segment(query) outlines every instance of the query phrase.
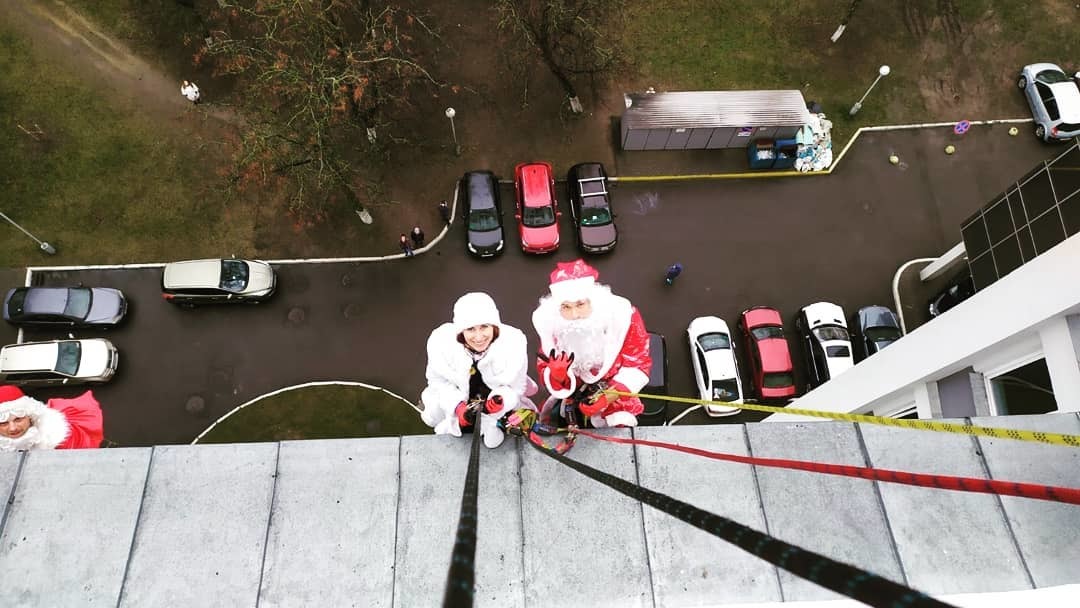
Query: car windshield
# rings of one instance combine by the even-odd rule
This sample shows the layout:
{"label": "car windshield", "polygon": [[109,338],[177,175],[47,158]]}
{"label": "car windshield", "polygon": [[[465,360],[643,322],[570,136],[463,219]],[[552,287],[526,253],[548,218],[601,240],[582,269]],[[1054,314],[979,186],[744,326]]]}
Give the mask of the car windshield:
{"label": "car windshield", "polygon": [[481,209],[470,212],[468,229],[474,231],[489,231],[499,228],[499,219],[497,214],[494,209]]}
{"label": "car windshield", "polygon": [[65,316],[81,319],[85,319],[89,312],[91,304],[92,293],[90,289],[68,289],[67,293],[68,297],[64,311]]}
{"label": "car windshield", "polygon": [[222,260],[221,277],[220,287],[225,290],[235,292],[239,292],[246,288],[249,277],[249,269],[246,263],[240,260]]}
{"label": "car windshield", "polygon": [[542,227],[552,225],[555,221],[555,216],[552,208],[549,204],[541,207],[525,207],[523,213],[522,221],[525,226],[530,227]]}
{"label": "car windshield", "polygon": [[71,376],[75,375],[78,370],[80,359],[80,343],[76,341],[67,341],[58,343],[58,354],[55,369],[59,372]]}
{"label": "car windshield", "polygon": [[874,342],[885,340],[897,340],[901,337],[900,332],[897,328],[887,327],[873,327],[865,329],[865,335],[868,340]]}
{"label": "car windshield", "polygon": [[709,351],[719,349],[731,349],[730,339],[728,335],[723,333],[715,332],[701,335],[698,339],[699,344],[704,351]]}
{"label": "car windshield", "polygon": [[823,326],[812,329],[812,333],[822,342],[836,340],[849,340],[849,334],[845,328],[838,326]]}
{"label": "car windshield", "polygon": [[783,372],[776,373],[765,373],[763,379],[763,388],[783,388],[791,386],[794,384],[794,378],[791,373]]}
{"label": "car windshield", "polygon": [[835,345],[826,347],[825,351],[827,357],[833,358],[838,357],[850,357],[851,355],[850,350],[848,346]]}
{"label": "car windshield", "polygon": [[784,335],[782,329],[777,326],[766,326],[764,327],[757,327],[752,329],[751,333],[756,340],[762,340],[774,338],[784,339]]}
{"label": "car windshield", "polygon": [[723,380],[716,380],[712,382],[711,393],[712,400],[719,401],[731,401],[739,399],[738,386],[734,379],[727,379]]}
{"label": "car windshield", "polygon": [[608,206],[586,206],[581,209],[581,226],[599,226],[608,224],[613,220]]}
{"label": "car windshield", "polygon": [[9,311],[16,313],[22,313],[24,306],[26,294],[25,289],[20,291],[17,291],[13,294],[8,303]]}
{"label": "car windshield", "polygon": [[1069,77],[1063,72],[1055,70],[1044,70],[1037,74],[1036,79],[1047,84],[1052,84],[1064,82],[1069,82]]}

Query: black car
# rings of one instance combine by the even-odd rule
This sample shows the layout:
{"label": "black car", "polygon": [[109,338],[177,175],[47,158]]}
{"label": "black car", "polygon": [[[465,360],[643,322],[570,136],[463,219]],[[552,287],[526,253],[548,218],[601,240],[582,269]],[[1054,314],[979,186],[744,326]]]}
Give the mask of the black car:
{"label": "black car", "polygon": [[928,305],[929,313],[932,318],[937,316],[956,306],[956,305],[972,296],[976,291],[971,277],[969,273],[964,273],[953,279],[948,286],[932,299],[930,300]]}
{"label": "black car", "polygon": [[859,347],[864,358],[874,354],[896,341],[902,336],[897,316],[887,307],[877,305],[860,308],[857,313],[857,324],[859,335]]}
{"label": "black car", "polygon": [[465,174],[462,180],[464,199],[464,215],[467,232],[467,249],[471,254],[482,258],[495,256],[504,250],[504,237],[498,180],[491,171],[472,171]]}
{"label": "black car", "polygon": [[128,302],[121,291],[109,288],[65,287],[24,287],[9,290],[4,300],[3,317],[11,324],[34,326],[108,327],[119,324],[127,314]]}
{"label": "black car", "polygon": [[[666,341],[663,335],[648,331],[651,363],[648,383],[642,391],[643,393],[668,396],[668,359],[666,349]],[[667,400],[641,398],[644,410],[640,418],[641,425],[662,425],[666,422]]]}
{"label": "black car", "polygon": [[604,253],[614,249],[617,241],[617,230],[614,220],[615,216],[607,189],[608,177],[602,164],[595,162],[576,164],[568,171],[567,178],[570,200],[570,208],[575,228],[575,234],[579,248],[585,253]]}

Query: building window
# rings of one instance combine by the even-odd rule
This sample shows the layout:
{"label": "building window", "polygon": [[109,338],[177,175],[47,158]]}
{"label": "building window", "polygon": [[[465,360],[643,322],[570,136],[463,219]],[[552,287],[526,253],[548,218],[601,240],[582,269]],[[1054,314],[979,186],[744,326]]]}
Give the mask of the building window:
{"label": "building window", "polygon": [[989,379],[990,395],[994,410],[999,415],[1015,415],[1042,414],[1057,411],[1058,407],[1055,398],[1048,369],[1044,357],[1022,366],[1008,371]]}

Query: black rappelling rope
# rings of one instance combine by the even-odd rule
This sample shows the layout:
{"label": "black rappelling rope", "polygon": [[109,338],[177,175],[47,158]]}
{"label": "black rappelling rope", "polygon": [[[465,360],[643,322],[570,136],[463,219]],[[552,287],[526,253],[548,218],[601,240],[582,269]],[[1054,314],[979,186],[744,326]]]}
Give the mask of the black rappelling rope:
{"label": "black rappelling rope", "polygon": [[878,608],[950,608],[950,605],[869,572],[798,547],[668,496],[636,485],[563,456],[530,441],[540,451],[575,470],[617,491],[733,544],[752,554],[794,574],[833,591]]}
{"label": "black rappelling rope", "polygon": [[473,605],[475,578],[475,559],[478,515],[478,488],[480,429],[475,427],[463,494],[456,538],[452,553],[443,602],[443,606],[448,608],[469,607]]}

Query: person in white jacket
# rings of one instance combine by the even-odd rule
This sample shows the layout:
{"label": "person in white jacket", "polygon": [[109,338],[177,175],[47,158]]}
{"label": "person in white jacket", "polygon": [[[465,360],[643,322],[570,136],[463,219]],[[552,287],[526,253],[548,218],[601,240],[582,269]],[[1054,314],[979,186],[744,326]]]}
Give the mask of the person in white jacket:
{"label": "person in white jacket", "polygon": [[536,409],[529,397],[537,391],[537,384],[527,377],[529,363],[526,335],[518,329],[502,323],[498,310],[492,298],[487,293],[473,292],[461,296],[454,305],[452,322],[441,325],[432,332],[427,342],[428,361],[426,370],[427,386],[420,395],[423,408],[420,418],[438,434],[448,434],[460,437],[463,431],[472,432],[477,419],[484,444],[489,448],[499,447],[504,439],[504,433],[496,424],[503,415],[516,409]]}

